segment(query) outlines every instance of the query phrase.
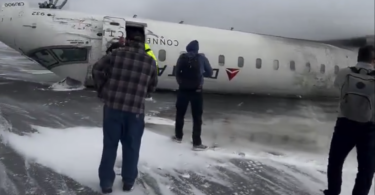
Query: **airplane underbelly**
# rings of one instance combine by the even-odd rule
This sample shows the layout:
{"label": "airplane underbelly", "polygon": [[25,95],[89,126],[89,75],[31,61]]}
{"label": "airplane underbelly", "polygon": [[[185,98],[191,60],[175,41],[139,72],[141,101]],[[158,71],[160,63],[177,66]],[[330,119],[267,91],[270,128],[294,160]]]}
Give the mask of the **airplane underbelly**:
{"label": "airplane underbelly", "polygon": [[[307,97],[337,97],[337,90],[333,89],[330,80],[324,80],[319,82],[314,80],[305,79],[309,77],[302,77],[306,80],[299,80],[289,76],[284,75],[281,77],[273,77],[271,80],[270,77],[259,77],[256,79],[240,80],[235,80],[229,81],[221,79],[213,79],[205,78],[204,85],[204,91],[208,92],[226,94],[241,94],[254,95],[277,96]],[[62,77],[69,77],[84,83],[86,76],[89,64],[72,64],[70,65],[65,65],[54,68],[51,71]],[[158,89],[176,91],[178,87],[175,77],[169,77],[159,76]]]}

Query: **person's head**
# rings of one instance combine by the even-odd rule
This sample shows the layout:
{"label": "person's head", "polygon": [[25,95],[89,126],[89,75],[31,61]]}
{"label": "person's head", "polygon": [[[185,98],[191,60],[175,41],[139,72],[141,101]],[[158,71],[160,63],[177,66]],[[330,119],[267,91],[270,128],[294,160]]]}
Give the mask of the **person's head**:
{"label": "person's head", "polygon": [[132,43],[140,43],[144,44],[145,42],[145,35],[143,35],[140,33],[129,33],[128,35],[127,33],[126,42],[128,45]]}
{"label": "person's head", "polygon": [[199,49],[199,42],[196,40],[194,40],[190,42],[186,47],[186,51],[189,52],[198,53]]}
{"label": "person's head", "polygon": [[143,35],[139,34],[137,35],[136,35],[133,37],[133,41],[138,42],[144,44],[145,43],[145,39]]}
{"label": "person's head", "polygon": [[360,62],[369,63],[375,66],[375,50],[374,46],[370,45],[366,45],[366,46],[361,47],[358,52],[358,56],[357,61]]}

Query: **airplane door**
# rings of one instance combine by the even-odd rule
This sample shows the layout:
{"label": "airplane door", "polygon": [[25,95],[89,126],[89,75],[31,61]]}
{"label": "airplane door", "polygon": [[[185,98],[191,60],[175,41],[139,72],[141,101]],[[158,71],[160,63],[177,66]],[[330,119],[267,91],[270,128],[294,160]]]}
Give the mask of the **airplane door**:
{"label": "airplane door", "polygon": [[112,44],[110,43],[117,42],[119,38],[120,37],[126,37],[126,22],[124,18],[119,18],[115,17],[105,16],[103,19],[103,26],[102,45],[102,54],[105,55],[107,48]]}

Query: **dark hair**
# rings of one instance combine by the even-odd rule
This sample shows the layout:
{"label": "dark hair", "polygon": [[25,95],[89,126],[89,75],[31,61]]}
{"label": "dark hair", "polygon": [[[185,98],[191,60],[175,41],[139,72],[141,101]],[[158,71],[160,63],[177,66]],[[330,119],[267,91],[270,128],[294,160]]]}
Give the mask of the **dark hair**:
{"label": "dark hair", "polygon": [[126,39],[132,41],[144,43],[145,41],[145,35],[141,33],[135,32],[131,32],[133,33],[127,33]]}
{"label": "dark hair", "polygon": [[357,61],[360,62],[371,63],[375,58],[375,50],[374,46],[370,45],[366,45],[366,46],[361,47],[358,52],[358,54]]}

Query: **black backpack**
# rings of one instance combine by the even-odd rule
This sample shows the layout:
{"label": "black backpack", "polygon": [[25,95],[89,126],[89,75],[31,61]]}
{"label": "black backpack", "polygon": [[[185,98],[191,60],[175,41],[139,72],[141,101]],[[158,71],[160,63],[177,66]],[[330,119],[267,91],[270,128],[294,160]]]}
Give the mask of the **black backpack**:
{"label": "black backpack", "polygon": [[189,56],[186,54],[182,54],[181,57],[181,64],[179,68],[179,73],[178,71],[176,77],[177,75],[178,80],[179,88],[183,90],[196,90],[200,88],[201,86],[201,81],[202,77],[201,70],[201,66],[199,62],[200,55],[198,53],[194,56]]}

